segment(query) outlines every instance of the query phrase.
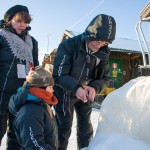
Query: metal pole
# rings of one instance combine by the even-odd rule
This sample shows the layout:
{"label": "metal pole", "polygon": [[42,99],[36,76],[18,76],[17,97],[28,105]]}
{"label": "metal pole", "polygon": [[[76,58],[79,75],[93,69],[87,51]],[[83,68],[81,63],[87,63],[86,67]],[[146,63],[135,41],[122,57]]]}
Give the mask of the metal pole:
{"label": "metal pole", "polygon": [[138,40],[142,54],[143,58],[143,64],[145,68],[147,65],[146,61],[145,54],[141,41],[141,36],[139,32],[139,29],[141,25],[141,21],[139,21],[136,25],[136,27],[135,27]]}
{"label": "metal pole", "polygon": [[47,49],[47,53],[48,55],[49,45],[49,38],[51,35],[52,34],[48,33],[47,38],[48,38]]}

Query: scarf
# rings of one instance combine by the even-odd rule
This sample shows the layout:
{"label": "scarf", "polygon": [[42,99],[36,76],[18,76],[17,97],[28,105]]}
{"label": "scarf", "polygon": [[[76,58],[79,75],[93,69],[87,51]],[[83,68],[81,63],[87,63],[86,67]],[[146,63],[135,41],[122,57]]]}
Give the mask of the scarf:
{"label": "scarf", "polygon": [[1,29],[0,31],[0,35],[4,37],[9,45],[10,48],[15,57],[19,58],[21,62],[22,61],[26,61],[26,73],[30,72],[29,71],[29,63],[33,63],[32,51],[33,47],[31,36],[27,34],[25,37],[25,41],[23,41],[20,37],[13,33],[4,29]]}
{"label": "scarf", "polygon": [[52,105],[56,105],[58,102],[57,98],[52,94],[54,93],[51,93],[43,89],[34,87],[33,88],[31,87],[30,86],[29,93],[39,98],[45,102],[46,103]]}

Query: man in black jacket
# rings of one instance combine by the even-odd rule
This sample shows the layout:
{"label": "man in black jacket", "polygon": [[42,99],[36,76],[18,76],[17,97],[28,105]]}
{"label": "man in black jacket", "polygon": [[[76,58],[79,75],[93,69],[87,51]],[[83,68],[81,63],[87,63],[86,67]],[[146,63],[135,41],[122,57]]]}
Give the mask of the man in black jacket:
{"label": "man in black jacket", "polygon": [[64,41],[59,45],[54,62],[53,76],[55,80],[55,94],[58,100],[58,103],[55,108],[56,114],[56,120],[58,125],[59,141],[59,150],[66,150],[67,148],[68,140],[70,136],[74,110],[76,111],[77,121],[77,137],[78,149],[88,146],[91,139],[93,135],[93,130],[92,125],[90,120],[90,116],[92,109],[92,103],[97,93],[104,89],[109,83],[110,79],[109,74],[109,65],[108,63],[110,51],[107,45],[112,42],[115,38],[116,28],[116,24],[114,18],[110,16],[104,14],[100,14],[93,19],[90,23],[86,29],[84,33]]}

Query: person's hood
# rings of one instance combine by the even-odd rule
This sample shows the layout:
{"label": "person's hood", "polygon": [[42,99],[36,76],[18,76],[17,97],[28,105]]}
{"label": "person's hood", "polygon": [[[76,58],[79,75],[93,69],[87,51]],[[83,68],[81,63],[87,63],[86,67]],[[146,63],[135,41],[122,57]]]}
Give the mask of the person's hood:
{"label": "person's hood", "polygon": [[96,16],[90,23],[87,27],[84,33],[83,34],[83,40],[90,41],[106,41],[110,43],[113,43],[111,42],[115,39],[116,29],[116,23],[113,17],[103,14],[99,14],[101,15]]}
{"label": "person's hood", "polygon": [[28,102],[26,101],[32,101],[37,103],[41,103],[41,100],[35,96],[28,93],[30,85],[29,87],[29,83],[26,83],[23,87],[18,89],[17,94],[11,96],[9,104],[9,111],[14,115],[18,114],[17,113],[24,104]]}

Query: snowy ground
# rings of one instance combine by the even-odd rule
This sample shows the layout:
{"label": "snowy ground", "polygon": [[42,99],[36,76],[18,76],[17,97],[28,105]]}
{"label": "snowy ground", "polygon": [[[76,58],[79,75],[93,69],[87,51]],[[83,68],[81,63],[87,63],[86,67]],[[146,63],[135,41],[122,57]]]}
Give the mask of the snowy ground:
{"label": "snowy ground", "polygon": [[[77,149],[76,146],[76,118],[74,115],[73,127],[72,128],[72,132],[69,142],[68,146],[68,150],[72,150],[70,149],[75,150]],[[98,126],[98,121],[99,113],[100,109],[94,109],[93,107],[92,116],[91,114],[91,119],[93,126],[94,130],[94,134],[95,134],[97,126]],[[6,143],[6,134],[4,138],[3,137],[2,146],[1,145],[0,150],[6,150],[6,145],[5,147]]]}
{"label": "snowy ground", "polygon": [[[72,129],[72,133],[69,141],[68,149],[66,150],[77,150],[76,137],[76,117],[74,117],[73,125]],[[99,113],[100,109],[94,109],[94,107],[92,113],[91,117],[92,125],[93,123],[94,134],[95,136],[96,129],[98,125],[98,121]]]}

